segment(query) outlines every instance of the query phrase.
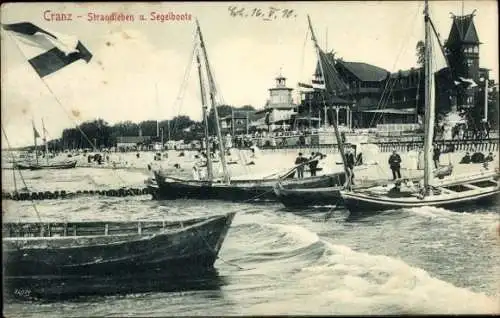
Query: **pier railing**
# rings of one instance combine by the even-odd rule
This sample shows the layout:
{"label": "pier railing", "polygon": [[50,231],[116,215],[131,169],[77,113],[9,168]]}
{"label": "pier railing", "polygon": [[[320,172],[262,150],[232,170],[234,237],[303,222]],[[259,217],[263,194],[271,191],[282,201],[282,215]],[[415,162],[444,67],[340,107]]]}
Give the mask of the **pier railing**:
{"label": "pier railing", "polygon": [[[492,138],[488,139],[451,140],[436,140],[435,143],[442,152],[468,151],[471,152],[477,151],[482,152],[498,152],[499,148],[499,138]],[[394,150],[401,152],[405,152],[417,150],[423,147],[423,141],[392,141],[388,142],[371,142],[371,144],[378,146],[381,152],[390,152]],[[334,152],[338,151],[337,144],[312,144],[307,145],[291,145],[261,146],[260,149],[264,150],[309,149],[330,149]],[[346,146],[350,146],[350,144],[346,142]]]}

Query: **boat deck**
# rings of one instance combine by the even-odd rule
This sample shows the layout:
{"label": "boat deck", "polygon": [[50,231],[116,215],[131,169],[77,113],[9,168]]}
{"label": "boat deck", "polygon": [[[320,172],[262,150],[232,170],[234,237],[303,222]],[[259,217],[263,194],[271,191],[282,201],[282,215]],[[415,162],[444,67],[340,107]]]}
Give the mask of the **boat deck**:
{"label": "boat deck", "polygon": [[150,234],[158,233],[167,230],[177,230],[200,222],[209,218],[203,218],[194,220],[178,221],[156,221],[134,222],[82,222],[60,223],[36,223],[32,222],[24,223],[7,223],[3,224],[2,231],[3,238],[57,237],[101,236],[111,235]]}

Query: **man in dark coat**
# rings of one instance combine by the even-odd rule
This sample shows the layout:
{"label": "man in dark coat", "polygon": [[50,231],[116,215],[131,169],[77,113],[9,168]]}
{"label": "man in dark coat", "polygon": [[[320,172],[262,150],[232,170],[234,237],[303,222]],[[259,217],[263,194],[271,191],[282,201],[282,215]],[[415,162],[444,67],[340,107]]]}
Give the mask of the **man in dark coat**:
{"label": "man in dark coat", "polygon": [[400,179],[401,177],[400,169],[401,161],[402,161],[400,155],[394,150],[392,155],[389,158],[388,162],[392,171],[393,176],[393,180]]}
{"label": "man in dark coat", "polygon": [[311,176],[316,176],[317,167],[319,162],[319,161],[317,157],[319,156],[313,152],[312,151],[309,161],[309,165]]}
{"label": "man in dark coat", "polygon": [[299,165],[297,168],[297,174],[299,179],[303,179],[304,175],[304,166],[303,164],[308,161],[307,159],[302,156],[302,153],[299,153],[298,156],[295,161],[295,165]]}
{"label": "man in dark coat", "polygon": [[438,145],[434,145],[433,152],[433,158],[434,164],[436,169],[439,168],[439,161],[441,153],[439,147],[436,146]]}

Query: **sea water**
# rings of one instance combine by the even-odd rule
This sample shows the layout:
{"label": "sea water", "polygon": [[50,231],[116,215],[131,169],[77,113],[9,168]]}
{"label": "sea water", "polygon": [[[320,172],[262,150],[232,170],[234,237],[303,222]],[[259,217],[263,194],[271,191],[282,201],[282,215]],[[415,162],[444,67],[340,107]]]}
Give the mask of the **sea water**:
{"label": "sea water", "polygon": [[[168,201],[154,201],[148,195],[122,198],[93,196],[72,199],[36,201],[36,212],[32,201],[5,201],[2,208],[4,221],[36,221],[39,215],[43,221],[120,221],[180,219],[238,211],[215,264],[217,275],[200,279],[195,283],[166,291],[161,288],[111,295],[96,295],[60,300],[8,300],[4,305],[4,315],[25,317],[50,316],[70,317],[81,316],[252,315],[277,314],[438,314],[499,313],[499,287],[500,241],[496,233],[498,206],[458,213],[444,209],[429,207],[389,211],[363,219],[348,220],[346,210],[318,209],[290,211],[278,203],[255,204],[184,200]],[[114,188],[126,179],[131,187],[140,185],[147,175],[143,172],[76,168],[71,170],[51,171],[28,171],[23,173],[26,183],[42,185],[89,189],[90,185]]]}

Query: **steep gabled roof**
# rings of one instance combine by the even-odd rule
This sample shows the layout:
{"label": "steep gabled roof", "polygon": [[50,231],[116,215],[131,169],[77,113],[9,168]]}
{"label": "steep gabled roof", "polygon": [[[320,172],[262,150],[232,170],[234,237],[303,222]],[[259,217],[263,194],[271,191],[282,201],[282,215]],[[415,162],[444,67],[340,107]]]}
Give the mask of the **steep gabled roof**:
{"label": "steep gabled roof", "polygon": [[360,80],[368,82],[379,82],[385,80],[390,73],[386,70],[382,68],[376,66],[361,62],[348,62],[340,60],[337,60],[337,63],[341,65]]}
{"label": "steep gabled roof", "polygon": [[324,81],[326,89],[329,94],[337,94],[337,93],[347,89],[347,85],[346,84],[339,75],[337,70],[335,66],[335,58],[333,53],[326,53],[320,50],[319,54],[322,64],[324,74]]}
{"label": "steep gabled roof", "polygon": [[474,15],[472,14],[462,16],[454,16],[452,25],[448,39],[447,43],[461,43],[480,44],[480,43],[476,29],[473,20]]}

